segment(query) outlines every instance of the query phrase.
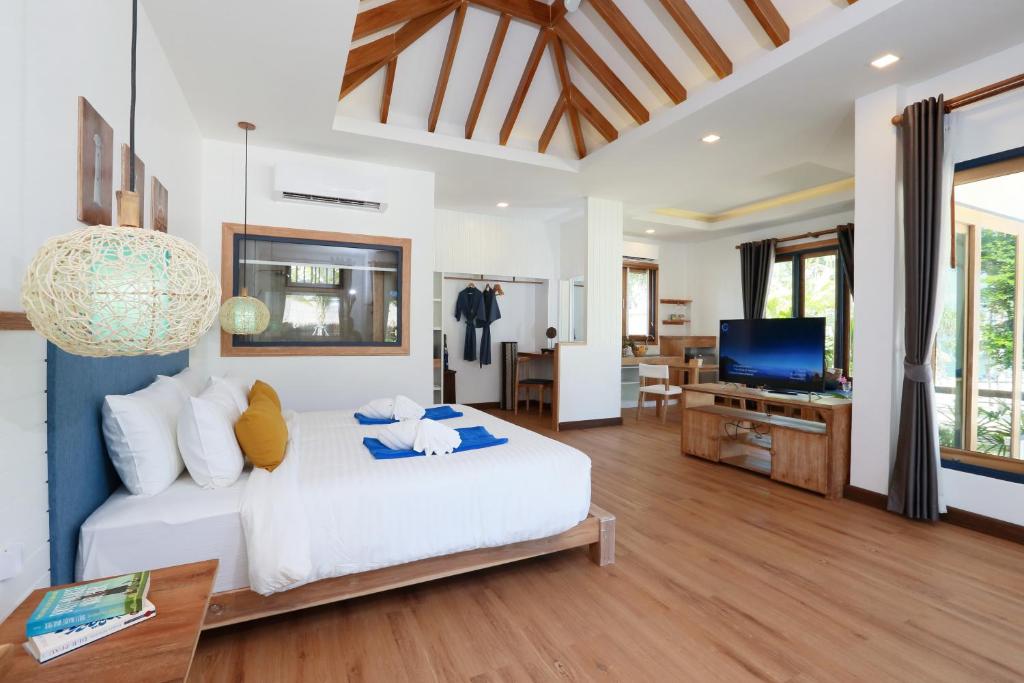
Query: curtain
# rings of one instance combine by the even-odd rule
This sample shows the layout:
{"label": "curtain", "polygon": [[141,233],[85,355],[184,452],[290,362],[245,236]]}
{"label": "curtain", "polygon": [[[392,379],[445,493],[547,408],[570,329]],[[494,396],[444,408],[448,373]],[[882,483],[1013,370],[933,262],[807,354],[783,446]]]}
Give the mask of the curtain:
{"label": "curtain", "polygon": [[759,319],[764,317],[768,291],[775,254],[775,242],[772,238],[759,241],[740,244],[742,294],[744,315],[744,319]]}
{"label": "curtain", "polygon": [[841,266],[852,297],[854,289],[854,224],[845,224],[847,225],[838,226],[837,231],[838,249],[840,257]]}
{"label": "curtain", "polygon": [[952,166],[945,133],[944,101],[941,95],[909,106],[904,111],[901,128],[904,282],[904,371],[896,453],[889,488],[887,509],[913,519],[936,521],[944,510],[940,492],[940,459],[931,359],[937,329],[943,245],[945,241],[952,184]]}

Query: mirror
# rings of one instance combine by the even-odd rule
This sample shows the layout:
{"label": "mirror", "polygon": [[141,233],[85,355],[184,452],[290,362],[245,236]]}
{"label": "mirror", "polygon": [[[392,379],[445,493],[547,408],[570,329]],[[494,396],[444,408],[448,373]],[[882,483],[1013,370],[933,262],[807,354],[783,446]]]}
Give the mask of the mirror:
{"label": "mirror", "polygon": [[559,284],[559,314],[558,337],[560,341],[569,342],[580,342],[586,340],[586,289],[583,275],[577,277],[561,280]]}

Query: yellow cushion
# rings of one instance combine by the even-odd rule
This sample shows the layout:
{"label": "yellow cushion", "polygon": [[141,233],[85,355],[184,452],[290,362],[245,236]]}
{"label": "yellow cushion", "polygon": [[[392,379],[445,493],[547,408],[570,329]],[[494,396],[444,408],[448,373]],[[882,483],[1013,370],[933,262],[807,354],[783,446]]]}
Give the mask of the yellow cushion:
{"label": "yellow cushion", "polygon": [[251,403],[257,395],[264,395],[270,399],[280,411],[281,407],[281,403],[277,392],[268,384],[260,380],[256,380],[249,392],[248,399],[250,403]]}
{"label": "yellow cushion", "polygon": [[284,460],[288,437],[287,425],[280,410],[269,397],[261,395],[252,396],[248,409],[243,413],[234,426],[235,434],[240,446],[246,457],[254,466],[272,471]]}

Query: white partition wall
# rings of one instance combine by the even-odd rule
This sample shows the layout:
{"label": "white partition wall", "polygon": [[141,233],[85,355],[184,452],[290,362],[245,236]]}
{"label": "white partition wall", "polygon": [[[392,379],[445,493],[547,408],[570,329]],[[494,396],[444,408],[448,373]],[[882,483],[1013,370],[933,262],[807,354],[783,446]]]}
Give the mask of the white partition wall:
{"label": "white partition wall", "polygon": [[562,344],[559,363],[559,423],[620,418],[621,386],[621,320],[623,229],[623,208],[621,202],[588,197],[585,211],[587,252],[585,280],[587,291],[586,303],[587,321],[586,341],[578,344]]}

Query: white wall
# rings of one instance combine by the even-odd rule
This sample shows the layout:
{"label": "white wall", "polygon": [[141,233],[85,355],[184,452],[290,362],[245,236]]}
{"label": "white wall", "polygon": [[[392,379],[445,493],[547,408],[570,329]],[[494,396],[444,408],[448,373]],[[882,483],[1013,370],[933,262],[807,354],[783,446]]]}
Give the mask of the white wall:
{"label": "white wall", "polygon": [[[28,261],[46,238],[82,227],[76,220],[77,148],[77,96],[85,96],[114,129],[115,150],[128,138],[129,86],[130,4],[99,0],[5,0],[0,11],[0,90],[4,95],[0,115],[0,203],[4,208],[0,224],[0,310],[20,310],[20,283]],[[45,344],[35,333],[2,333],[3,380],[0,389],[5,419],[0,438],[0,521],[0,546],[23,542],[25,566],[21,575],[0,583],[0,619],[33,588],[49,583],[48,523],[46,498],[45,421]],[[146,165],[147,179],[156,173],[169,192],[170,232],[197,242],[200,228],[201,136],[144,10],[139,10],[137,152]],[[120,164],[114,163],[114,187],[120,187]]]}
{"label": "white wall", "polygon": [[[861,98],[857,103],[856,211],[857,237],[857,322],[854,349],[857,370],[851,484],[886,494],[893,450],[891,437],[896,428],[892,410],[897,373],[893,369],[903,358],[891,352],[903,328],[892,323],[896,293],[883,291],[888,282],[898,282],[892,250],[897,227],[895,170],[898,139],[889,119],[906,104],[943,93],[953,96],[1018,74],[1024,61],[1024,43],[1014,48],[921,83],[892,88]],[[1024,146],[1024,93],[1017,91],[959,110],[954,148],[956,162]],[[943,469],[946,499],[950,506],[1024,525],[1024,505],[1020,505],[1022,486],[990,478]],[[862,373],[873,364],[877,369],[875,378],[866,385]],[[888,371],[888,382],[881,374]]]}
{"label": "white wall", "polygon": [[560,353],[559,376],[559,422],[568,422],[613,418],[621,416],[621,299],[622,295],[623,207],[621,202],[588,197],[586,204],[587,268],[585,274],[587,290],[587,327],[586,342],[578,344],[562,344]]}
{"label": "white wall", "polygon": [[[434,231],[434,177],[432,173],[368,164],[256,146],[250,134],[249,161],[249,224],[408,238],[412,239],[410,350],[409,356],[302,356],[262,358],[221,358],[219,329],[210,330],[193,352],[193,362],[215,375],[230,372],[266,381],[277,389],[285,407],[299,411],[335,409],[358,406],[370,399],[402,393],[423,404],[432,403],[432,338]],[[277,201],[272,196],[274,166],[282,161],[355,174],[369,172],[383,177],[388,187],[388,209],[382,213],[311,204]],[[219,272],[222,223],[242,221],[243,173],[243,145],[207,140],[203,147],[203,230],[201,246],[211,266]]]}
{"label": "white wall", "polygon": [[[100,0],[51,0],[47,2],[8,1],[2,11],[3,39],[9,29],[23,39],[21,85],[23,97],[19,97],[17,67],[11,63],[0,66],[5,96],[0,113],[2,179],[7,180],[15,167],[21,179],[12,184],[2,183],[5,205],[3,228],[4,255],[0,259],[0,310],[20,310],[20,281],[28,261],[46,238],[81,227],[76,218],[77,148],[77,96],[84,96],[114,129],[114,188],[120,188],[120,144],[128,141],[129,85],[130,5]],[[195,241],[199,238],[201,179],[201,135],[144,11],[140,10],[138,62],[137,153],[147,167],[146,226],[151,225],[148,180],[154,173],[168,190],[170,233]],[[3,57],[18,59],[11,44],[3,46]],[[6,209],[10,196],[13,213]],[[18,11],[24,12],[18,25]]]}
{"label": "white wall", "polygon": [[0,455],[0,551],[21,557],[23,568],[19,574],[7,580],[0,580],[0,619],[6,617],[32,589],[49,583],[49,564],[48,489],[47,484],[45,366],[46,347],[43,338],[32,332],[0,332],[0,375],[4,378],[0,385],[0,410],[4,416],[0,423],[0,441],[3,445]]}
{"label": "white wall", "polygon": [[717,335],[717,326],[720,319],[743,318],[741,278],[739,252],[735,248],[739,243],[773,237],[780,237],[833,227],[853,221],[853,212],[844,212],[816,218],[804,220],[742,234],[735,234],[708,241],[690,243],[684,257],[689,265],[686,283],[687,297],[693,299],[691,333],[697,335]]}
{"label": "white wall", "polygon": [[436,213],[436,233],[434,265],[436,271],[470,273],[551,279],[559,276],[559,236],[557,230],[540,221],[520,220],[487,215],[438,209]]}

